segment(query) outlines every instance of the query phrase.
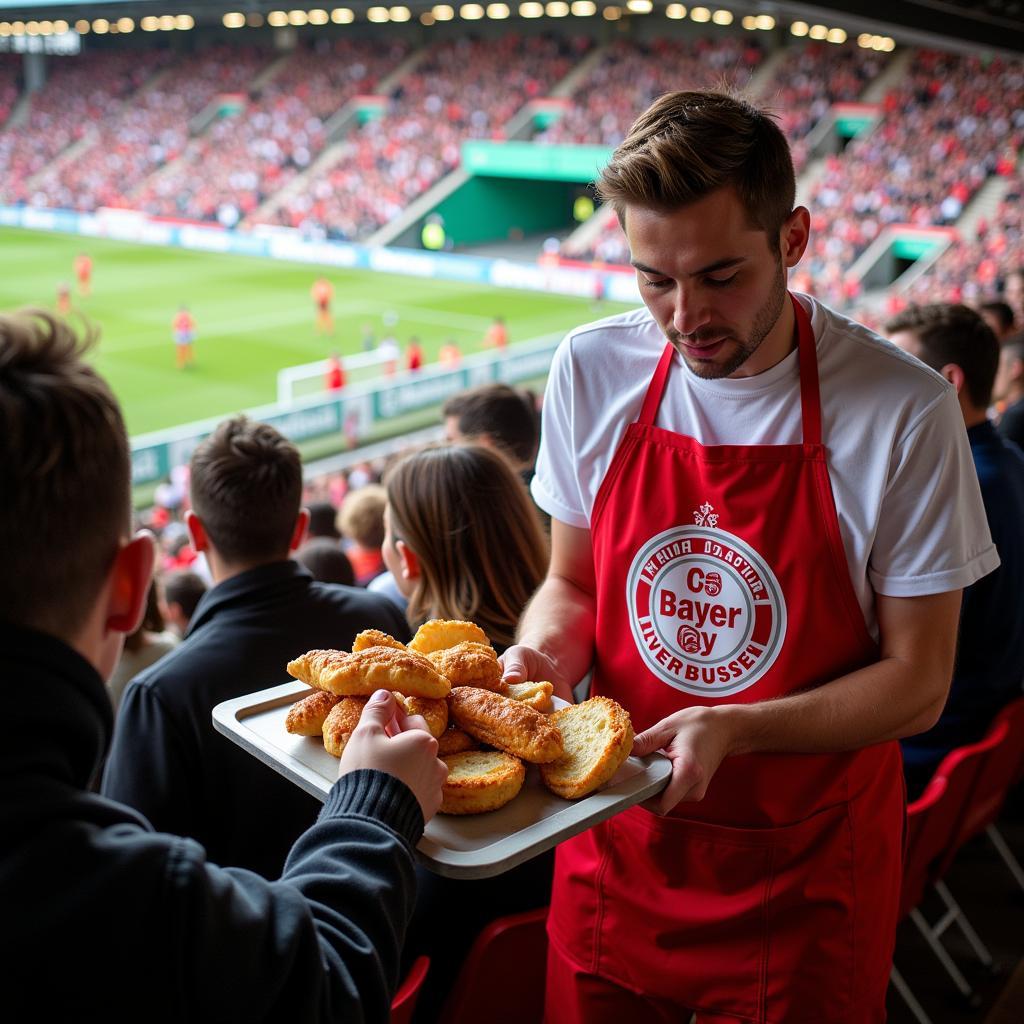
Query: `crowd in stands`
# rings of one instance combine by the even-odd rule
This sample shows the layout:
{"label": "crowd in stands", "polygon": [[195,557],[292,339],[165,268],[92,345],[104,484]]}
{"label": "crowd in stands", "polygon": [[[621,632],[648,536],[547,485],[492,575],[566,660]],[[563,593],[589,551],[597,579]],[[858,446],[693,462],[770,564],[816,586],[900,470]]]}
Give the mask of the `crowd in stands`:
{"label": "crowd in stands", "polygon": [[481,40],[462,38],[432,46],[420,64],[397,85],[386,113],[350,135],[340,149],[340,160],[308,182],[302,192],[287,199],[273,217],[279,223],[343,239],[364,239],[391,219],[460,162],[460,143],[472,139],[503,139],[505,123],[529,100],[544,96],[573,68],[589,47],[588,40],[508,34],[497,39]]}
{"label": "crowd in stands", "polygon": [[19,99],[19,81],[21,73],[21,59],[18,55],[0,54],[0,129],[12,113]]}
{"label": "crowd in stands", "polygon": [[374,94],[379,82],[409,53],[406,42],[341,38],[298,48],[271,79],[249,93],[244,107],[231,116],[218,118],[206,131],[189,141],[180,161],[164,173],[150,178],[137,195],[137,206],[149,213],[199,220],[217,220],[230,227],[256,210],[259,205],[308,167],[325,146],[325,123],[355,96]]}

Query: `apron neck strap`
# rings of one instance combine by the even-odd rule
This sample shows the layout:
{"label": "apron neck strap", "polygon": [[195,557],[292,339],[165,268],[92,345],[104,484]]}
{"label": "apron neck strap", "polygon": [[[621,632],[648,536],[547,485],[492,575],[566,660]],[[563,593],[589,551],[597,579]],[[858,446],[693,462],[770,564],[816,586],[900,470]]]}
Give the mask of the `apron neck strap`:
{"label": "apron neck strap", "polygon": [[[821,411],[815,338],[809,316],[796,298],[790,293],[795,315],[798,344],[803,440],[806,445],[821,445]],[[666,343],[654,375],[646,392],[637,423],[644,425],[654,425],[673,361],[675,350],[671,343]]]}

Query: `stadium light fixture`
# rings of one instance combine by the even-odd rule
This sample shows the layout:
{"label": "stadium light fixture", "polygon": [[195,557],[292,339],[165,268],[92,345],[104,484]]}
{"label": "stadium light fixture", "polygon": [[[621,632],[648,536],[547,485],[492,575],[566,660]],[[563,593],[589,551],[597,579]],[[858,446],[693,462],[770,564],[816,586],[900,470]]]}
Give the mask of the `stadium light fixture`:
{"label": "stadium light fixture", "polygon": [[571,5],[571,12],[574,16],[581,17],[588,17],[596,14],[597,8],[595,3],[590,0],[576,0]]}
{"label": "stadium light fixture", "polygon": [[443,22],[453,20],[455,14],[454,9],[449,5],[444,4],[434,6],[431,13],[436,21]]}
{"label": "stadium light fixture", "polygon": [[826,26],[821,24],[815,24],[810,27],[808,35],[812,39],[818,41],[824,40],[827,38],[828,30]]}
{"label": "stadium light fixture", "polygon": [[294,9],[288,12],[288,23],[294,26],[305,26],[308,22],[308,15],[306,11],[297,9]]}
{"label": "stadium light fixture", "polygon": [[776,22],[774,17],[770,15],[756,15],[757,28],[760,30],[769,31],[774,29]]}
{"label": "stadium light fixture", "polygon": [[288,16],[286,12],[282,11],[271,11],[269,14],[267,19],[270,26],[277,28],[286,26],[288,23]]}
{"label": "stadium light fixture", "polygon": [[194,18],[190,15],[179,15],[174,18],[175,26],[178,30],[186,31],[191,30],[195,24]]}
{"label": "stadium light fixture", "polygon": [[549,17],[558,18],[568,16],[570,9],[569,3],[564,0],[551,0],[546,6],[545,10]]}
{"label": "stadium light fixture", "polygon": [[118,31],[122,33],[129,33],[134,31],[135,23],[133,19],[129,17],[123,17],[118,19],[117,24]]}
{"label": "stadium light fixture", "polygon": [[616,6],[611,6],[604,8],[603,13],[604,19],[610,21],[617,21],[621,19],[622,15],[622,9]]}
{"label": "stadium light fixture", "polygon": [[223,15],[222,19],[222,23],[225,28],[232,29],[237,29],[243,27],[245,23],[245,17],[243,13],[239,12],[228,12]]}
{"label": "stadium light fixture", "polygon": [[60,19],[54,22],[54,31],[58,34],[63,34],[68,32],[70,27],[67,21]]}
{"label": "stadium light fixture", "polygon": [[477,3],[468,3],[461,6],[459,10],[460,17],[465,20],[479,20],[483,18],[485,13],[483,7]]}
{"label": "stadium light fixture", "polygon": [[804,37],[808,35],[809,31],[809,27],[807,23],[802,21],[796,21],[790,26],[790,31],[793,36],[800,37]]}
{"label": "stadium light fixture", "polygon": [[543,5],[535,0],[529,0],[529,2],[522,3],[519,7],[519,13],[522,18],[538,18],[542,17],[544,13],[544,9]]}
{"label": "stadium light fixture", "polygon": [[39,31],[41,35],[47,36],[52,35],[54,30],[52,21],[46,20],[39,22]]}
{"label": "stadium light fixture", "polygon": [[709,9],[704,7],[695,7],[691,9],[690,16],[692,21],[699,23],[708,23],[711,19],[711,13]]}
{"label": "stadium light fixture", "polygon": [[110,24],[107,19],[100,18],[94,20],[92,23],[92,31],[97,34],[105,34],[109,32]]}
{"label": "stadium light fixture", "polygon": [[27,35],[34,36],[39,35],[39,27],[37,21],[28,21],[25,26],[25,32]]}
{"label": "stadium light fixture", "polygon": [[840,44],[846,41],[847,37],[847,33],[841,28],[833,28],[828,31],[827,40],[829,43]]}
{"label": "stadium light fixture", "polygon": [[627,0],[627,7],[632,13],[641,14],[649,14],[653,9],[653,4],[652,0]]}
{"label": "stadium light fixture", "polygon": [[327,11],[322,9],[315,9],[308,12],[309,23],[313,25],[320,26],[327,24],[329,21],[329,16]]}
{"label": "stadium light fixture", "polygon": [[367,19],[373,23],[387,23],[390,19],[390,14],[387,8],[380,6],[374,6],[367,9]]}
{"label": "stadium light fixture", "polygon": [[732,23],[734,19],[734,17],[731,11],[724,9],[717,9],[712,16],[712,21],[717,25],[726,26]]}
{"label": "stadium light fixture", "polygon": [[503,20],[509,18],[511,13],[507,4],[503,3],[489,3],[486,9],[486,13],[489,18],[496,20]]}
{"label": "stadium light fixture", "polygon": [[419,17],[420,23],[425,26],[431,26],[435,23],[435,19],[433,13],[429,11],[424,11]]}
{"label": "stadium light fixture", "polygon": [[25,34],[25,22],[17,21],[11,24],[12,35],[20,36]]}
{"label": "stadium light fixture", "polygon": [[0,22],[0,37],[5,38],[11,36],[11,27],[9,23],[5,22]]}
{"label": "stadium light fixture", "polygon": [[684,4],[675,3],[667,5],[666,12],[666,16],[671,19],[676,20],[680,20],[685,18],[687,14],[687,9]]}
{"label": "stadium light fixture", "polygon": [[892,52],[895,48],[896,44],[894,39],[890,37],[884,37],[880,49],[884,52]]}
{"label": "stadium light fixture", "polygon": [[351,24],[354,20],[354,12],[348,8],[336,8],[331,11],[331,21],[336,24]]}
{"label": "stadium light fixture", "polygon": [[757,20],[755,16],[748,15],[743,17],[741,21],[741,25],[745,30],[752,31],[757,29]]}
{"label": "stadium light fixture", "polygon": [[81,35],[88,34],[91,27],[89,22],[84,19],[80,19],[75,22],[75,31]]}
{"label": "stadium light fixture", "polygon": [[409,8],[404,6],[394,6],[389,9],[389,13],[391,21],[400,23],[407,22],[411,19],[411,12]]}
{"label": "stadium light fixture", "polygon": [[140,27],[143,31],[152,32],[159,30],[159,18],[152,16],[146,16],[140,20]]}

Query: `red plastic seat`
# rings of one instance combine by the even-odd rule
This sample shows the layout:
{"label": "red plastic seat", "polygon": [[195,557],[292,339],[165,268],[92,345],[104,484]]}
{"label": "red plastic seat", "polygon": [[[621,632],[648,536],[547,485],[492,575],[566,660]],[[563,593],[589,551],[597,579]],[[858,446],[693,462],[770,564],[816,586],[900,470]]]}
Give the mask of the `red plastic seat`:
{"label": "red plastic seat", "polygon": [[944,850],[945,840],[956,812],[955,801],[959,798],[961,805],[966,796],[966,790],[947,796],[948,782],[944,777],[937,776],[932,778],[922,795],[907,807],[907,843],[902,882],[899,917],[901,921],[920,903],[926,889],[933,882],[935,868]]}
{"label": "red plastic seat", "polygon": [[547,950],[546,920],[547,907],[497,919],[481,931],[469,953],[441,1015],[441,1024],[538,1024],[543,1016]]}
{"label": "red plastic seat", "polygon": [[429,968],[430,962],[429,957],[421,956],[415,960],[393,1000],[391,1008],[390,1024],[410,1024],[418,997]]}
{"label": "red plastic seat", "polygon": [[996,717],[993,726],[1006,722],[1009,726],[1010,732],[1009,738],[1011,747],[1017,751],[1018,759],[1011,783],[1011,788],[1024,780],[1024,696],[1007,705]]}

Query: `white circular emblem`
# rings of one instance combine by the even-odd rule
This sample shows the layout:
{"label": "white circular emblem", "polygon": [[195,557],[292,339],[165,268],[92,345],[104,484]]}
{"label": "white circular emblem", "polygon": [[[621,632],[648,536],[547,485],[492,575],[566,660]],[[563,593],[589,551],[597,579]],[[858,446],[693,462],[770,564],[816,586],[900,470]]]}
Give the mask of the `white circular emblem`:
{"label": "white circular emblem", "polygon": [[657,677],[677,689],[706,698],[726,697],[750,687],[771,667],[781,650],[786,633],[786,605],[779,582],[762,557],[741,539],[723,530],[697,526],[680,526],[665,531],[650,539],[634,556],[627,578],[627,601],[634,640],[645,663]]}

